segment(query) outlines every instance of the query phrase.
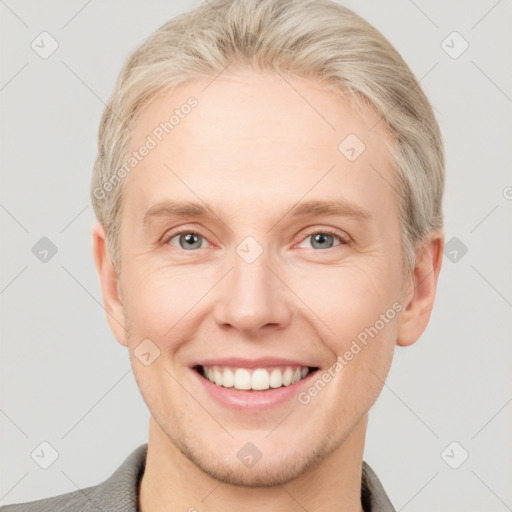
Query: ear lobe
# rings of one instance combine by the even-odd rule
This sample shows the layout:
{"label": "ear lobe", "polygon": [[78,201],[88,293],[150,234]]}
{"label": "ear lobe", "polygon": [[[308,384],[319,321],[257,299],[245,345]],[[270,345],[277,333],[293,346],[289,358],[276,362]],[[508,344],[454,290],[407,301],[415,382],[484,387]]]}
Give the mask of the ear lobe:
{"label": "ear lobe", "polygon": [[407,304],[401,314],[399,321],[397,344],[401,346],[409,346],[416,342],[427,327],[433,308],[439,274],[441,269],[444,243],[444,234],[440,229],[431,233],[425,245],[416,251],[416,266],[407,284],[409,288],[404,290],[405,294],[403,304]]}
{"label": "ear lobe", "polygon": [[93,254],[96,268],[99,276],[104,306],[106,313],[107,320],[114,335],[118,342],[123,346],[127,346],[127,340],[123,305],[118,292],[119,282],[119,277],[115,271],[108,252],[105,232],[101,223],[97,220],[92,228]]}

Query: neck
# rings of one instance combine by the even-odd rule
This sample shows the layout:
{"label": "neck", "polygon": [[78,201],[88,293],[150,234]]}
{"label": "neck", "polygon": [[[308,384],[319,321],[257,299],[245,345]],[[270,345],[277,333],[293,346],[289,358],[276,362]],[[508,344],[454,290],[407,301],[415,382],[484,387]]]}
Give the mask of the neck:
{"label": "neck", "polygon": [[342,510],[346,512],[364,512],[360,502],[362,465],[367,419],[366,415],[345,440],[342,445],[318,465],[290,482],[272,487],[258,487],[254,488],[234,486],[220,482],[206,474],[180,452],[168,438],[151,416],[146,464],[140,487],[139,498],[139,512],[173,512],[177,511],[202,512],[227,512],[243,510],[249,512],[265,510],[269,512],[296,512],[306,510],[325,511]]}

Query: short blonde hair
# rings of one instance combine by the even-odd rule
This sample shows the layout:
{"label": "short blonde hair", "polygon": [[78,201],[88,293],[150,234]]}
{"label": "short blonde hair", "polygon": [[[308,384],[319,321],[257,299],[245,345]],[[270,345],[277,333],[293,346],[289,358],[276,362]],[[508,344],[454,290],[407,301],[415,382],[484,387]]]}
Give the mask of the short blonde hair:
{"label": "short blonde hair", "polygon": [[92,178],[91,199],[98,219],[105,228],[109,254],[116,271],[120,271],[120,222],[124,181],[115,173],[122,168],[133,127],[144,109],[151,101],[187,80],[202,77],[214,77],[230,64],[251,66],[261,70],[272,70],[300,77],[312,78],[340,93],[349,96],[355,105],[365,103],[373,107],[393,137],[394,145],[390,148],[396,172],[394,186],[398,192],[404,271],[411,272],[415,265],[415,249],[425,241],[432,230],[441,229],[443,224],[442,201],[445,178],[442,136],[431,106],[410,69],[400,55],[380,32],[351,10],[328,0],[209,0],[190,12],[180,15],[164,24],[127,58],[101,120],[98,139],[98,153]]}

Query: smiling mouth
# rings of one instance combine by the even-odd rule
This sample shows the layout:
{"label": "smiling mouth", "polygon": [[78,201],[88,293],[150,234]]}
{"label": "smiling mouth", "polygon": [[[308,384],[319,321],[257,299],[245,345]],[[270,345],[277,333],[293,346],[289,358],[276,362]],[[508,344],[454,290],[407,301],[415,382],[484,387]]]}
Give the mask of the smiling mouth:
{"label": "smiling mouth", "polygon": [[199,375],[220,387],[229,388],[246,391],[262,391],[289,386],[304,379],[306,376],[318,370],[318,367],[300,366],[278,366],[255,368],[242,368],[223,366],[208,366],[196,365],[193,368]]}

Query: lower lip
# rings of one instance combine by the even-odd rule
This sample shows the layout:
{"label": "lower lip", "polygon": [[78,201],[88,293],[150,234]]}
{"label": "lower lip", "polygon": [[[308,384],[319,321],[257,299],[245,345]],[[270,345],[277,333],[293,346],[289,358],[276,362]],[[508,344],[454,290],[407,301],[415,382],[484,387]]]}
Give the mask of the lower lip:
{"label": "lower lip", "polygon": [[222,404],[236,410],[247,411],[260,411],[276,407],[297,396],[301,389],[307,385],[312,377],[318,370],[310,373],[304,378],[291,385],[278,388],[270,388],[267,390],[238,390],[234,388],[228,388],[218,385],[203,377],[196,370],[190,369],[207,392],[213,399]]}

